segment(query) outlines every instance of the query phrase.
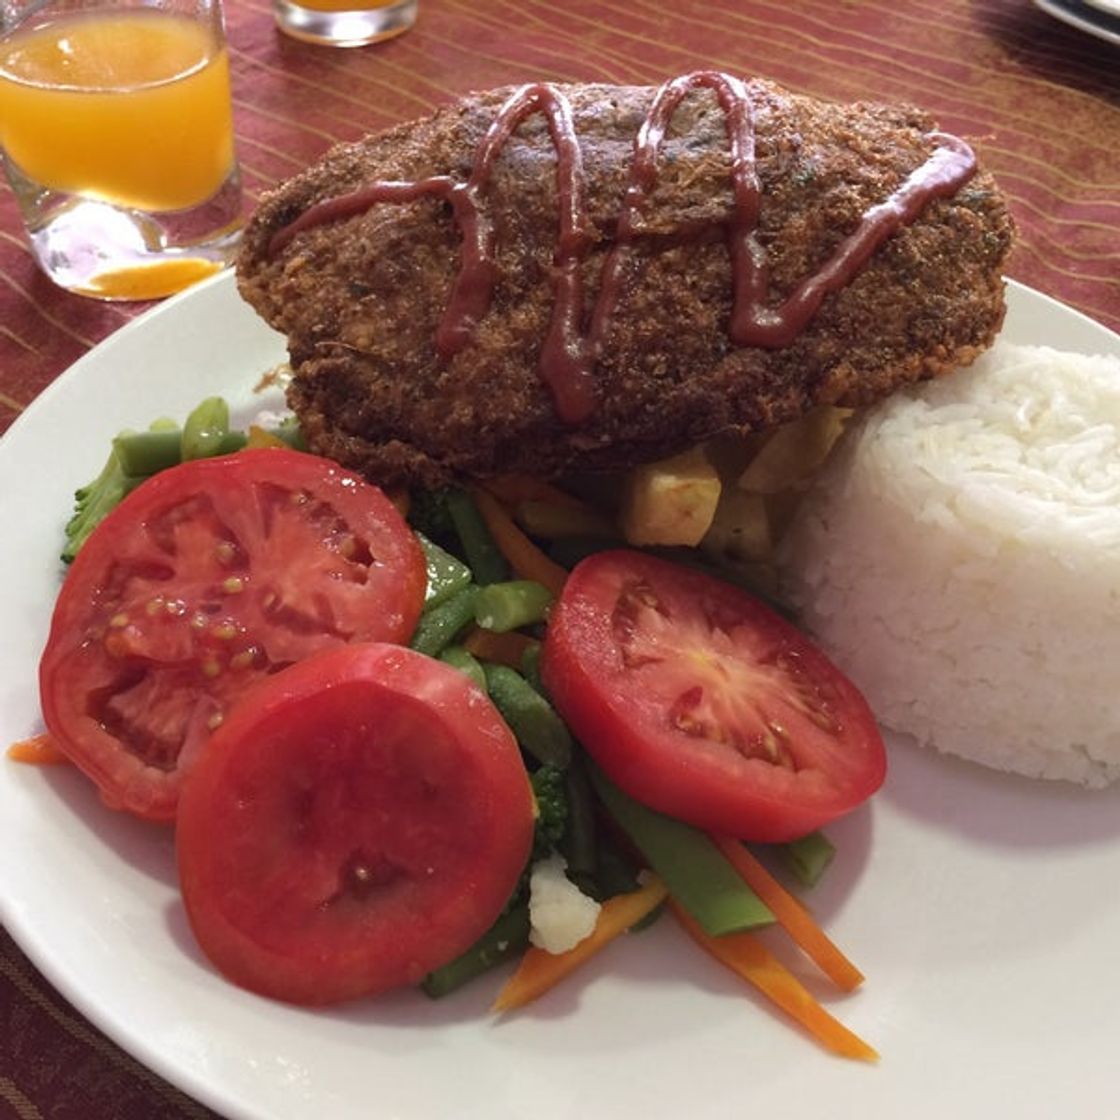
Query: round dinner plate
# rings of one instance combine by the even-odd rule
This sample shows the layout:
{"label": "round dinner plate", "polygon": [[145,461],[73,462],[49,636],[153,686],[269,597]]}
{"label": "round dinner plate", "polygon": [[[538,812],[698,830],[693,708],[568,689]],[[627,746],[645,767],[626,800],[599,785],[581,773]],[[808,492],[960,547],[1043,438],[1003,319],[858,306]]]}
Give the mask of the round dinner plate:
{"label": "round dinner plate", "polygon": [[[848,1062],[826,1053],[688,943],[670,918],[615,943],[563,985],[521,1013],[494,1020],[485,1012],[503,976],[493,974],[439,1003],[411,991],[330,1010],[301,1010],[248,995],[215,976],[191,939],[176,889],[172,833],[108,811],[73,767],[37,768],[0,760],[0,913],[10,933],[55,986],[99,1027],[154,1071],[233,1120],[569,1120],[859,1117],[864,1120],[954,1116],[1105,1117],[1115,1110],[1120,1005],[1120,787],[1098,792],[999,774],[892,739],[889,780],[870,804],[828,829],[839,853],[827,877],[807,898],[820,920],[868,976],[861,991],[842,997],[789,957],[827,1007],[882,1052],[877,1066]],[[97,474],[118,428],[145,426],[159,415],[180,419],[205,395],[223,393],[243,416],[274,402],[253,393],[261,374],[284,358],[283,344],[240,300],[227,274],[171,300],[111,336],[49,387],[0,441],[0,477],[5,529],[0,542],[0,589],[5,633],[0,648],[0,745],[41,731],[35,673],[61,571],[57,556],[74,488]],[[1011,283],[1005,334],[1014,340],[1120,355],[1120,337],[1040,294]]]}

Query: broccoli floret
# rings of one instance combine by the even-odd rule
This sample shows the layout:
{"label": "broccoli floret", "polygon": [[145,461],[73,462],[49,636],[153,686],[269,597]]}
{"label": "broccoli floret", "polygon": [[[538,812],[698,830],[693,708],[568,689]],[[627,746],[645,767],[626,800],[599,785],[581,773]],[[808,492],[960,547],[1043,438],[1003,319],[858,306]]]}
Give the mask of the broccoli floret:
{"label": "broccoli floret", "polygon": [[532,861],[546,858],[558,848],[564,836],[569,816],[569,803],[564,771],[557,767],[545,765],[538,768],[531,776],[531,783],[537,805]]}
{"label": "broccoli floret", "polygon": [[564,770],[550,765],[542,765],[530,774],[530,782],[536,803],[536,813],[532,848],[528,861],[503,913],[507,913],[527,899],[529,891],[529,881],[533,865],[558,851],[565,834],[569,818],[569,803]]}
{"label": "broccoli floret", "polygon": [[301,428],[298,417],[292,415],[284,418],[277,427],[274,433],[294,450],[307,451],[308,447],[306,438]]}
{"label": "broccoli floret", "polygon": [[113,449],[97,479],[76,490],[74,511],[65,528],[66,543],[60,558],[68,564],[73,560],[81,546],[103,518],[115,507],[140,480],[126,475]]}

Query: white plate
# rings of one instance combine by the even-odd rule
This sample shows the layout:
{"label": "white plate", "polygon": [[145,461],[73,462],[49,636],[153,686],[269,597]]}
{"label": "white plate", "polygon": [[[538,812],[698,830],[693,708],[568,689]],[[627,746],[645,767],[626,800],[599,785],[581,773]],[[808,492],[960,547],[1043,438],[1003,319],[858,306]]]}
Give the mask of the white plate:
{"label": "white plate", "polygon": [[1085,4],[1077,0],[1034,0],[1036,6],[1059,20],[1106,41],[1120,46],[1120,3],[1115,0],[1086,0]]}
{"label": "white plate", "polygon": [[[882,1051],[877,1068],[832,1058],[798,1033],[685,941],[669,919],[618,944],[530,1011],[497,1023],[483,1013],[501,978],[488,978],[437,1005],[411,992],[334,1011],[300,1011],[244,994],[215,977],[192,944],[177,897],[170,833],[105,811],[77,772],[0,763],[0,886],[5,926],[61,992],[127,1050],[182,1089],[232,1118],[258,1120],[529,1120],[852,1116],[866,1120],[948,1116],[1103,1117],[1115,1109],[1120,1023],[1120,788],[1097,794],[1000,775],[894,743],[889,780],[872,804],[829,830],[841,850],[837,864],[812,901],[824,923],[869,975],[864,991],[840,998],[806,974],[833,1011]],[[0,648],[0,745],[38,731],[36,667],[58,578],[59,533],[75,486],[98,471],[115,430],[167,414],[181,418],[202,396],[218,392],[249,408],[257,375],[283,357],[281,344],[240,301],[228,275],[170,301],[97,347],[47,390],[0,441],[0,479],[5,529],[0,545],[4,640]],[[1120,354],[1120,337],[1042,296],[1012,284],[1006,331],[1014,340]]]}

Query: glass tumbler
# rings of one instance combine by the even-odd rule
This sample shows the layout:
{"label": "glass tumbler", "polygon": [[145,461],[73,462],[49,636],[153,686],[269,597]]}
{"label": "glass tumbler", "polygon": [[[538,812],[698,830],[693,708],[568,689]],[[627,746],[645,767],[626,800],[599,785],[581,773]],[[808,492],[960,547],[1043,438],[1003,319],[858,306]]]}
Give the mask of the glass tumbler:
{"label": "glass tumbler", "polygon": [[220,0],[0,0],[0,143],[6,174],[17,198],[33,254],[45,273],[60,286],[81,294],[108,299],[147,299],[165,296],[228,265],[236,249],[242,223],[241,186],[234,145],[229,64]]}
{"label": "glass tumbler", "polygon": [[348,47],[362,46],[392,38],[408,30],[415,23],[419,0],[274,0],[273,7],[276,21],[281,30],[297,39],[318,44]]}

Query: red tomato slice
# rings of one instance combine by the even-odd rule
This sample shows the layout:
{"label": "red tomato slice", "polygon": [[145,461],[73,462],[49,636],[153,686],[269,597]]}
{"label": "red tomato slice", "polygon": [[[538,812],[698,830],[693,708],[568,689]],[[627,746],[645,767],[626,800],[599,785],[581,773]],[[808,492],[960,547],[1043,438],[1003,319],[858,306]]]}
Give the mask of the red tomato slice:
{"label": "red tomato slice", "polygon": [[202,948],[221,972],[243,987],[270,997],[302,1004],[328,1003],[418,982],[427,972],[461,954],[489,928],[509,899],[530,854],[533,832],[533,798],[516,741],[484,693],[458,671],[406,648],[373,643],[342,648],[300,662],[249,693],[209,740],[183,786],[176,836],[182,894],[192,927]]}
{"label": "red tomato slice", "polygon": [[784,841],[803,835],[857,806],[883,783],[885,751],[872,714],[859,692],[802,633],[749,595],[708,575],[639,553],[618,550],[594,554],[573,570],[551,615],[542,658],[542,677],[560,713],[610,779],[643,804],[706,830],[758,841]]}
{"label": "red tomato slice", "polygon": [[317,651],[356,641],[404,641],[410,636],[422,608],[427,575],[422,550],[400,514],[380,490],[322,458],[287,450],[255,450],[220,458],[192,461],[159,474],[136,489],[101,524],[83,546],[62,585],[40,667],[41,704],[48,729],[63,751],[99,786],[106,803],[155,820],[174,818],[181,774],[238,696],[262,678]]}

